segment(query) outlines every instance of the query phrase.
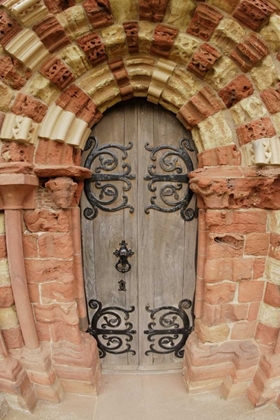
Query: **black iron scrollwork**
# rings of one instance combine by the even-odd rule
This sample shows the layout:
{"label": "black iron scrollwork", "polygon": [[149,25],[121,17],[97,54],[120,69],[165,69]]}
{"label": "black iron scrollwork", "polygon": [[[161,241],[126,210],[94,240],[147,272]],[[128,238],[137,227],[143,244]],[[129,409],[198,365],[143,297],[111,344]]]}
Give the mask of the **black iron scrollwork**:
{"label": "black iron scrollwork", "polygon": [[[103,308],[101,302],[92,298],[89,302],[89,306],[96,311],[91,321],[91,325],[86,332],[90,333],[97,341],[100,358],[104,358],[107,353],[116,354],[132,353],[134,355],[136,354],[135,350],[131,349],[131,344],[128,344],[133,340],[133,336],[136,332],[133,328],[133,324],[129,321],[129,314],[135,310],[135,306],[130,306],[131,309],[125,310],[127,309],[112,306]],[[118,328],[122,326],[123,324],[125,328]],[[122,336],[126,336],[123,339]]]}
{"label": "black iron scrollwork", "polygon": [[148,304],[145,309],[150,313],[150,317],[153,321],[148,324],[148,329],[143,332],[148,335],[148,341],[152,343],[149,350],[145,352],[145,356],[151,353],[163,354],[174,353],[176,357],[183,358],[184,352],[184,348],[183,348],[188,337],[193,330],[193,326],[190,325],[190,320],[185,310],[191,308],[192,304],[191,300],[186,299],[179,301],[178,308],[171,306],[165,306],[154,309],[150,309]]}
{"label": "black iron scrollwork", "polygon": [[128,262],[127,258],[131,257],[135,253],[131,250],[132,249],[128,250],[126,241],[125,240],[121,240],[123,241],[119,244],[120,246],[119,250],[115,250],[113,254],[119,259],[115,266],[118,272],[124,273],[129,272],[131,268],[131,264]]}
{"label": "black iron scrollwork", "polygon": [[[116,144],[107,144],[100,146],[96,137],[89,137],[86,143],[84,151],[92,149],[86,159],[84,166],[89,169],[97,158],[99,158],[100,165],[96,168],[90,179],[85,180],[84,190],[87,198],[92,207],[93,208],[87,207],[84,211],[84,216],[90,220],[94,219],[98,213],[98,209],[108,212],[114,212],[125,208],[129,208],[131,213],[135,210],[128,202],[128,198],[123,192],[131,190],[131,180],[135,179],[135,175],[131,175],[131,166],[126,163],[122,163],[123,173],[110,173],[113,171],[119,166],[119,160],[115,151],[118,150],[122,152],[122,160],[127,159],[127,151],[133,147],[133,143],[130,142],[128,146],[124,146]],[[117,204],[119,193],[116,183],[111,183],[114,181],[122,181],[124,184],[122,188],[122,202]],[[92,183],[94,183],[96,189],[100,190],[99,196],[94,192],[92,190]]]}
{"label": "black iron scrollwork", "polygon": [[[149,213],[150,208],[167,213],[175,212],[179,210],[182,218],[186,221],[191,221],[195,216],[195,210],[189,207],[193,194],[189,187],[189,180],[188,173],[194,170],[193,163],[189,154],[188,151],[194,151],[189,139],[187,138],[180,139],[180,146],[163,145],[152,148],[148,143],[145,146],[146,150],[150,151],[151,160],[155,162],[157,159],[156,154],[161,151],[165,152],[159,157],[159,165],[164,174],[159,174],[156,172],[157,166],[154,164],[149,165],[148,170],[149,175],[145,175],[144,179],[148,181],[148,190],[154,193],[158,190],[154,183],[161,182],[168,182],[160,189],[159,196],[165,206],[156,205],[157,194],[152,195],[150,202],[151,204],[145,207],[145,213]],[[181,199],[179,196],[178,191],[182,190],[183,184],[186,184],[186,191]]]}

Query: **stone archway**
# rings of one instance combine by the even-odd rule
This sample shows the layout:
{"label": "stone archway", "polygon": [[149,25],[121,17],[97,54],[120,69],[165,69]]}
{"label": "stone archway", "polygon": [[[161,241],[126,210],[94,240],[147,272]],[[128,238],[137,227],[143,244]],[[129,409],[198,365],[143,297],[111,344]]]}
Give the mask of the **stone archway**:
{"label": "stone archway", "polygon": [[[249,391],[250,400],[257,404],[279,399],[276,388],[280,324],[278,278],[279,192],[279,99],[278,84],[279,19],[277,6],[264,0],[257,4],[253,1],[197,3],[193,1],[168,2],[126,1],[126,7],[120,7],[116,0],[103,2],[88,0],[80,4],[55,2],[7,0],[1,4],[0,18],[2,51],[0,56],[1,92],[1,181],[2,209],[9,210],[23,208],[25,225],[24,245],[29,296],[39,344],[26,348],[17,319],[5,251],[3,255],[2,348],[1,353],[7,362],[3,374],[3,390],[14,393],[14,383],[27,384],[17,391],[20,403],[33,406],[37,398],[61,399],[61,386],[67,391],[92,392],[98,380],[98,367],[95,343],[79,331],[79,318],[83,330],[85,317],[79,244],[78,203],[83,179],[90,175],[80,165],[80,152],[93,124],[97,122],[107,108],[122,100],[140,95],[171,110],[192,133],[198,149],[201,169],[192,174],[192,187],[200,197],[200,233],[196,313],[198,319],[196,331],[186,349],[186,380],[190,390],[207,389],[221,385],[225,396]],[[7,202],[6,191],[19,198],[19,185],[33,185],[27,200]],[[58,262],[55,256],[64,240],[69,246]],[[38,359],[38,369],[34,375],[34,353]],[[13,259],[11,247],[8,252],[10,270]],[[221,257],[227,268],[221,272]]]}

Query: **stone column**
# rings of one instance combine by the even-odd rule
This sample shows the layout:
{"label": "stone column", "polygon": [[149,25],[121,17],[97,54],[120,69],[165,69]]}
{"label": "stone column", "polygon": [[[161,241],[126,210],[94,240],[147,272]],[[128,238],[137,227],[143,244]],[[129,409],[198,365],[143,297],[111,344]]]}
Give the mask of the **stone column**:
{"label": "stone column", "polygon": [[6,237],[7,249],[11,281],[13,293],[20,325],[25,345],[30,349],[37,349],[39,345],[37,334],[28,292],[23,252],[22,229],[22,208],[26,199],[38,184],[38,179],[35,175],[19,174],[0,174],[0,193],[2,200],[2,207],[5,211]]}

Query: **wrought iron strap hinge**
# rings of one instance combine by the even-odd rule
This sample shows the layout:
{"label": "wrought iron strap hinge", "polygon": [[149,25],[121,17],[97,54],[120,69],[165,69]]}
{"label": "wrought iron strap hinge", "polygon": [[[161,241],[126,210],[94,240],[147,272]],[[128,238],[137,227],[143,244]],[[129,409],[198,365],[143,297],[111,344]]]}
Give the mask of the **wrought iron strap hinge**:
{"label": "wrought iron strap hinge", "polygon": [[[121,151],[123,161],[127,158],[127,151],[133,147],[133,143],[130,142],[128,146],[113,144],[107,144],[100,146],[96,137],[89,137],[86,143],[84,151],[92,149],[86,159],[84,166],[90,170],[97,157],[99,160],[99,166],[96,167],[90,179],[85,180],[84,189],[87,198],[92,207],[85,208],[84,215],[87,219],[92,220],[98,215],[98,209],[108,212],[114,212],[125,208],[129,208],[131,213],[135,210],[132,205],[128,204],[128,198],[123,192],[131,190],[131,180],[135,179],[135,175],[131,174],[131,167],[127,162],[121,165],[123,173],[111,173],[120,166],[119,159],[116,151]],[[122,181],[121,194],[119,191],[114,181]],[[97,189],[101,192],[99,194],[95,193]],[[92,188],[92,183],[94,183],[95,191]]]}
{"label": "wrought iron strap hinge", "polygon": [[[146,150],[150,152],[151,160],[156,162],[158,159],[159,167],[154,163],[148,166],[148,174],[143,178],[148,181],[148,190],[154,193],[150,199],[151,204],[144,207],[147,214],[152,209],[168,213],[175,212],[179,210],[182,218],[186,221],[191,221],[196,215],[195,209],[189,207],[193,196],[193,193],[189,187],[189,178],[188,173],[194,170],[194,166],[188,151],[194,151],[190,141],[187,137],[180,140],[180,146],[163,145],[155,147],[149,147],[149,142],[145,146]],[[157,188],[156,183],[168,183],[161,187],[159,194],[162,204],[160,205],[155,202],[158,198],[156,194]],[[183,187],[183,183],[186,187],[180,198],[179,192]],[[157,173],[159,168],[165,173]]]}
{"label": "wrought iron strap hinge", "polygon": [[96,311],[92,319],[91,324],[87,331],[89,333],[96,339],[99,350],[99,354],[100,358],[104,358],[107,353],[115,354],[132,353],[132,356],[136,354],[135,350],[131,349],[131,344],[128,343],[132,341],[133,335],[137,333],[133,328],[133,324],[128,321],[131,313],[136,309],[131,305],[129,310],[115,306],[107,307],[103,308],[101,302],[92,298],[89,302],[90,308]]}
{"label": "wrought iron strap hinge", "polygon": [[150,309],[148,304],[145,309],[150,313],[150,317],[153,321],[148,324],[148,329],[143,332],[148,335],[148,341],[151,342],[150,349],[145,352],[146,356],[152,353],[163,354],[174,353],[176,357],[183,358],[184,354],[184,347],[188,337],[193,330],[193,326],[190,324],[190,320],[185,310],[192,308],[192,302],[188,298],[180,301],[177,308],[173,306],[164,306],[154,309]]}

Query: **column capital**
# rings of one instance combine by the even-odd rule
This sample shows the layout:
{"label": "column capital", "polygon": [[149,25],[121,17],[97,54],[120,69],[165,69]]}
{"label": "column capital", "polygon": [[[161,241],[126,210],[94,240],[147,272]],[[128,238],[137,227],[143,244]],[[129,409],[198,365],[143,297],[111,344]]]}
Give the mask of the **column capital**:
{"label": "column capital", "polygon": [[20,173],[18,174],[0,174],[0,210],[15,209],[31,209],[35,208],[35,189],[39,184],[39,180],[35,175],[25,174]]}

